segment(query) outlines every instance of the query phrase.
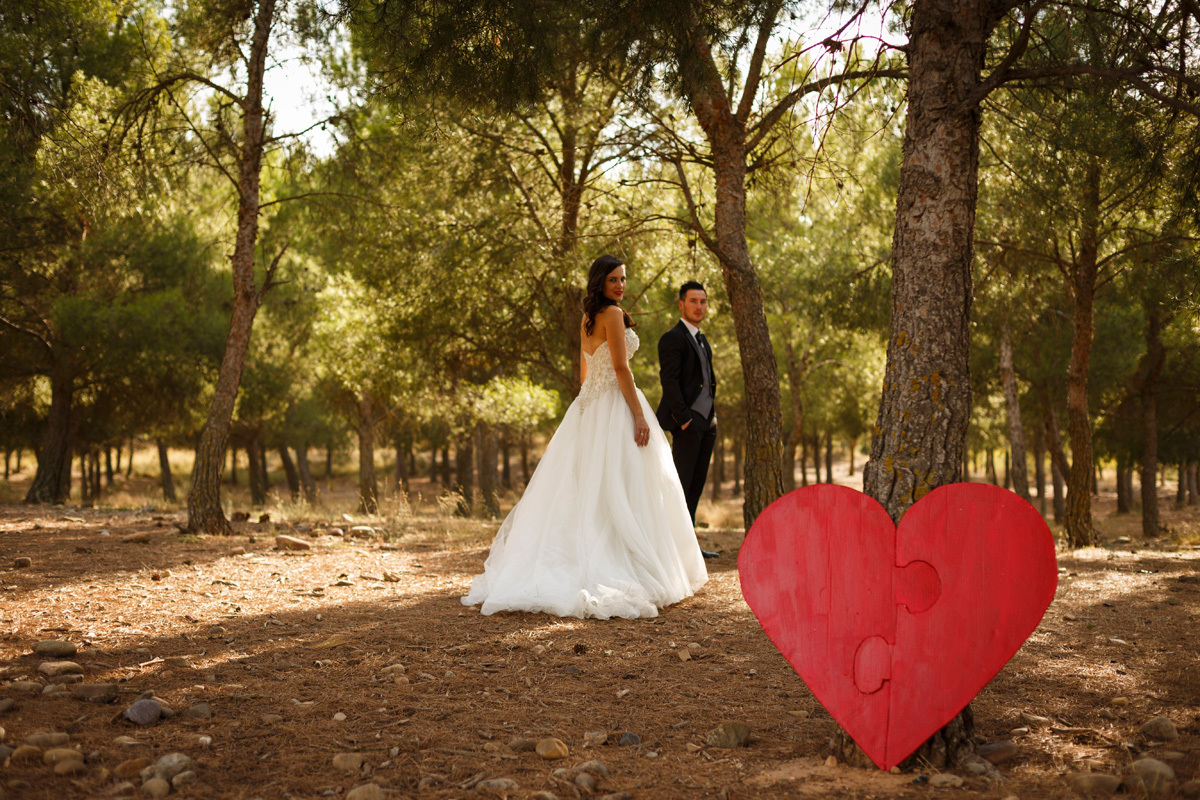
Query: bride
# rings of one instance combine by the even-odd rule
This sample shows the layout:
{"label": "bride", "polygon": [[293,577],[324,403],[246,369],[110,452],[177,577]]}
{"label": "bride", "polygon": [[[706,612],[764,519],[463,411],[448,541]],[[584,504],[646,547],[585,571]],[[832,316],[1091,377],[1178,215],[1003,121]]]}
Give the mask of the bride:
{"label": "bride", "polygon": [[464,605],[480,604],[483,615],[512,609],[567,617],[656,617],[659,609],[692,595],[708,578],[666,438],[642,393],[636,388],[627,362],[640,344],[630,317],[618,305],[626,289],[626,269],[618,258],[604,254],[590,268],[581,332],[583,385],[546,450],[521,499],[499,529],[481,575],[474,577]]}

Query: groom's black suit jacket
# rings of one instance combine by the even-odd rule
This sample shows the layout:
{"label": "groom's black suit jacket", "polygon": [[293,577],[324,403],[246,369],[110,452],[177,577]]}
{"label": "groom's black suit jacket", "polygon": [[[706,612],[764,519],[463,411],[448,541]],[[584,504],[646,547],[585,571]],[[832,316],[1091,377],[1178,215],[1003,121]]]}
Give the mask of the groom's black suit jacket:
{"label": "groom's black suit jacket", "polygon": [[[677,431],[687,422],[693,419],[692,405],[703,387],[703,374],[697,343],[682,321],[665,333],[658,342],[658,352],[663,395],[655,415],[665,431]],[[711,350],[706,350],[705,356],[713,383],[713,394],[715,400],[716,380],[712,367]]]}

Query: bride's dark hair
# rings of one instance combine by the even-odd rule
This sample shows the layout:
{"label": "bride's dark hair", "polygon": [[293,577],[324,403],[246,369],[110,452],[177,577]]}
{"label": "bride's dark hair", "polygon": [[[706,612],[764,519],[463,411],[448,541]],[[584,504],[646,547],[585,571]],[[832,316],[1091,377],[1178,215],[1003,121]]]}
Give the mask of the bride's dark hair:
{"label": "bride's dark hair", "polygon": [[[583,303],[583,309],[586,317],[585,328],[586,335],[593,335],[595,316],[608,306],[617,304],[612,300],[606,297],[604,293],[605,282],[609,274],[619,266],[623,266],[623,262],[615,256],[609,255],[602,255],[593,262],[589,271],[586,294]],[[622,309],[626,329],[635,326],[629,314]]]}

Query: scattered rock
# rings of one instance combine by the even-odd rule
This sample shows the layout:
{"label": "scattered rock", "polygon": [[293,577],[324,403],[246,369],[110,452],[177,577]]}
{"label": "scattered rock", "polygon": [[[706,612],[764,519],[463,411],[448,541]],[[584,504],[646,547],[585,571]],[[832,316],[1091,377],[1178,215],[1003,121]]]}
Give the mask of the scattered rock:
{"label": "scattered rock", "polygon": [[122,543],[139,544],[145,544],[150,542],[150,537],[151,535],[149,531],[140,532],[124,535],[119,538]]}
{"label": "scattered rock", "polygon": [[26,744],[17,747],[12,754],[10,759],[14,762],[38,761],[41,757],[42,749],[36,746]]}
{"label": "scattered rock", "polygon": [[85,757],[80,751],[70,748],[60,747],[56,747],[44,751],[42,758],[43,762],[48,765],[54,765],[64,760],[72,759],[82,761]]}
{"label": "scattered rock", "polygon": [[333,527],[326,529],[326,534],[330,536],[338,537],[342,537],[346,534],[342,528]]}
{"label": "scattered rock", "polygon": [[1176,727],[1170,718],[1164,716],[1160,716],[1152,719],[1143,724],[1140,729],[1140,733],[1144,736],[1149,739],[1160,741],[1174,741],[1178,739],[1179,735]]}
{"label": "scattered rock", "polygon": [[681,649],[675,651],[676,655],[680,661],[684,661],[685,662],[691,660],[691,653],[689,650]]}
{"label": "scattered rock", "polygon": [[[64,685],[65,681],[61,681],[49,684],[42,689],[42,694],[49,696],[65,696],[71,692],[69,686]],[[68,677],[80,677],[78,676],[65,676]]]}
{"label": "scattered rock", "polygon": [[245,547],[238,546],[231,549],[230,551],[230,555],[243,555],[247,552]]}
{"label": "scattered rock", "polygon": [[32,566],[32,560],[28,557],[16,557],[13,562],[13,567],[17,569],[28,568]]}
{"label": "scattered rock", "polygon": [[123,780],[127,780],[139,775],[142,770],[149,766],[151,762],[148,758],[143,757],[124,761],[117,765],[114,770],[114,775]]}
{"label": "scattered rock", "polygon": [[386,792],[374,782],[356,787],[346,794],[346,800],[385,800],[386,796]]}
{"label": "scattered rock", "polygon": [[123,712],[124,718],[140,726],[148,726],[156,723],[162,715],[162,708],[156,700],[146,698],[136,701]]}
{"label": "scattered rock", "polygon": [[538,742],[529,738],[519,737],[514,737],[508,741],[508,747],[515,752],[526,752],[536,750]]}
{"label": "scattered rock", "polygon": [[131,737],[122,735],[114,738],[113,743],[121,747],[125,747],[144,746],[145,743],[139,741]]}
{"label": "scattered rock", "polygon": [[1131,702],[1129,698],[1125,697],[1116,697],[1111,701],[1111,705],[1118,708],[1124,708],[1129,706]]}
{"label": "scattered rock", "polygon": [[708,733],[706,739],[707,745],[711,747],[732,748],[745,746],[749,738],[750,732],[749,726],[744,723],[727,721],[722,723]]}
{"label": "scattered rock", "polygon": [[503,778],[482,780],[475,784],[476,789],[492,793],[506,798],[509,794],[519,791],[519,784],[511,779]]}
{"label": "scattered rock", "polygon": [[838,761],[836,757],[831,755],[826,758],[824,762],[824,766],[828,768],[836,768],[838,765]]}
{"label": "scattered rock", "polygon": [[77,651],[76,645],[69,642],[58,640],[43,640],[36,643],[33,648],[33,653],[44,657],[53,658],[68,658],[76,655]]}
{"label": "scattered rock", "polygon": [[9,684],[7,688],[13,691],[29,693],[40,693],[44,686],[39,682],[19,680]]}
{"label": "scattered rock", "polygon": [[182,772],[194,770],[193,760],[185,754],[176,752],[163,756],[153,765],[145,768],[140,774],[143,779],[159,778],[166,782],[171,781],[174,777]]}
{"label": "scattered rock", "polygon": [[75,662],[69,661],[55,661],[51,662],[44,662],[37,667],[39,672],[53,678],[62,675],[77,674],[81,674],[85,671],[82,666]]}
{"label": "scattered rock", "polygon": [[612,793],[600,796],[596,800],[633,800],[633,796],[632,793],[625,791],[619,791],[621,792]]}
{"label": "scattered rock", "polygon": [[381,671],[382,674],[402,674],[406,673],[406,667],[402,664],[392,664],[384,667]]}
{"label": "scattered rock", "polygon": [[102,683],[92,684],[80,683],[71,687],[71,693],[78,699],[86,702],[101,703],[108,703],[114,701],[118,694],[118,685],[114,683]]}
{"label": "scattered rock", "polygon": [[981,761],[972,761],[965,764],[965,769],[973,775],[977,776],[981,776],[988,773],[990,768],[988,764]]}
{"label": "scattered rock", "polygon": [[635,733],[626,731],[621,735],[618,741],[618,746],[632,746],[639,745],[641,741],[639,736]]}
{"label": "scattered rock", "polygon": [[11,698],[0,698],[0,713],[6,713],[16,709],[16,701]]}
{"label": "scattered rock", "polygon": [[535,749],[537,754],[542,758],[548,760],[556,760],[564,758],[568,756],[569,752],[567,745],[559,739],[550,737],[537,741]]}
{"label": "scattered rock", "polygon": [[69,742],[69,736],[67,733],[55,732],[50,733],[45,733],[33,734],[25,737],[24,744],[40,748],[46,748],[61,747]]}
{"label": "scattered rock", "polygon": [[75,759],[68,759],[57,762],[54,766],[53,770],[55,774],[61,776],[82,774],[87,771],[87,767],[82,757]]}
{"label": "scattered rock", "polygon": [[987,743],[979,747],[979,755],[993,764],[999,764],[1009,760],[1017,754],[1018,750],[1017,746],[1012,741],[1000,741]]}
{"label": "scattered rock", "polygon": [[586,772],[594,775],[607,777],[611,775],[609,770],[603,762],[596,760],[592,760],[579,764],[574,769],[579,772]]}
{"label": "scattered rock", "polygon": [[277,535],[275,538],[275,545],[277,549],[297,551],[304,551],[311,550],[311,544],[301,539],[284,535]]}
{"label": "scattered rock", "polygon": [[284,717],[280,715],[276,714],[267,714],[262,716],[262,720],[264,724],[275,724],[283,721]]}
{"label": "scattered rock", "polygon": [[212,714],[210,706],[206,703],[200,703],[192,706],[183,711],[180,716],[184,718],[211,720]]}
{"label": "scattered rock", "polygon": [[1179,788],[1179,792],[1180,796],[1189,800],[1194,800],[1200,797],[1200,780],[1191,780],[1182,784]]}
{"label": "scattered rock", "polygon": [[349,535],[354,538],[370,538],[374,536],[376,532],[373,527],[364,525],[357,525],[349,528]]}
{"label": "scattered rock", "polygon": [[147,796],[153,798],[161,798],[165,797],[170,793],[171,787],[168,781],[157,777],[153,777],[143,783],[142,788],[142,792]]}
{"label": "scattered rock", "polygon": [[576,787],[587,794],[591,794],[597,791],[598,785],[595,777],[588,773],[584,772],[576,775],[573,781]]}
{"label": "scattered rock", "polygon": [[1073,776],[1069,782],[1071,789],[1079,794],[1087,796],[1105,796],[1114,794],[1121,785],[1121,779],[1114,775],[1097,773],[1085,773]]}
{"label": "scattered rock", "polygon": [[934,775],[929,779],[928,784],[931,788],[958,788],[964,785],[964,781],[961,777],[947,773],[939,773]]}
{"label": "scattered rock", "polygon": [[1133,773],[1141,778],[1146,790],[1153,793],[1164,792],[1176,778],[1176,774],[1173,768],[1164,762],[1153,758],[1141,758],[1132,764]]}
{"label": "scattered rock", "polygon": [[607,739],[607,733],[603,731],[593,731],[584,733],[584,747],[600,746],[606,743]]}
{"label": "scattered rock", "polygon": [[7,760],[14,752],[14,748],[4,745],[0,745],[0,764]]}
{"label": "scattered rock", "polygon": [[1107,708],[1103,708],[1098,712],[1098,716],[1103,719],[1108,720],[1113,720],[1117,719],[1117,715],[1114,712]]}
{"label": "scattered rock", "polygon": [[333,764],[334,768],[339,770],[356,772],[360,770],[366,758],[361,753],[338,753],[333,758]]}
{"label": "scattered rock", "polygon": [[171,784],[173,788],[178,789],[186,785],[197,782],[199,777],[196,772],[190,770],[186,770],[174,776],[171,780]]}

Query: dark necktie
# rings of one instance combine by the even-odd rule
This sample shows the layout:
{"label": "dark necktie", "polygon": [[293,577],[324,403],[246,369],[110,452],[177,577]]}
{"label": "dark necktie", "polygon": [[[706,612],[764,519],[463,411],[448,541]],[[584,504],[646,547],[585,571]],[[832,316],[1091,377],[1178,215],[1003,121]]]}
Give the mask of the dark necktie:
{"label": "dark necktie", "polygon": [[702,362],[702,371],[707,384],[711,386],[710,367],[710,363],[711,359],[709,347],[706,338],[702,332],[697,331],[696,335],[696,339],[703,357]]}

